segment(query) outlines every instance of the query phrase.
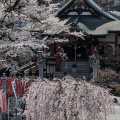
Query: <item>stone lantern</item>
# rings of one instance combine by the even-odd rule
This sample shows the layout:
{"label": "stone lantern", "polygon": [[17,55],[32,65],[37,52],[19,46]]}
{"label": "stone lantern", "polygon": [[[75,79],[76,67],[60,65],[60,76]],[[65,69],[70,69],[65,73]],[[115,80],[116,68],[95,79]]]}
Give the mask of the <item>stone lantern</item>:
{"label": "stone lantern", "polygon": [[[46,53],[42,50],[38,50],[40,51],[37,51],[38,55],[38,59],[39,73],[39,77],[42,78],[43,78],[44,70],[43,72],[44,67],[46,64],[45,65],[46,59],[46,58],[50,56],[51,53]],[[46,68],[47,70],[47,67]]]}
{"label": "stone lantern", "polygon": [[97,77],[97,70],[98,70],[100,66],[99,63],[100,63],[99,59],[99,55],[97,53],[97,49],[95,47],[94,52],[92,56],[91,55],[89,60],[90,66],[93,70],[93,76],[92,81],[95,81]]}
{"label": "stone lantern", "polygon": [[44,65],[43,60],[43,51],[41,50],[39,51],[37,51],[39,59],[39,77],[43,78],[43,69]]}

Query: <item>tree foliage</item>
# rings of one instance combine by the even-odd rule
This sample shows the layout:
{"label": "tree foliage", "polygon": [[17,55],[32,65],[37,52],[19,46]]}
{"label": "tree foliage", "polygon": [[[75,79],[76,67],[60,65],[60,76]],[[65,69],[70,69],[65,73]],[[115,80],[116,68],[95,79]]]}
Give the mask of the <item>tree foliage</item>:
{"label": "tree foliage", "polygon": [[[36,0],[1,0],[0,3],[0,51],[0,60],[6,60],[6,62],[1,61],[1,64],[12,68],[14,65],[17,66],[17,63],[15,64],[16,59],[23,59],[28,58],[34,55],[34,52],[39,49],[39,50],[43,48],[47,48],[47,44],[48,45],[55,42],[55,40],[51,37],[44,37],[43,33],[44,34],[48,34],[52,35],[55,31],[57,34],[57,32],[66,28],[65,24],[66,20],[64,21],[60,21],[59,18],[55,17],[54,13],[58,8],[58,4],[50,3],[52,2],[45,0],[46,4],[41,4],[39,7]],[[14,69],[15,71],[15,66]]]}
{"label": "tree foliage", "polygon": [[38,82],[33,83],[30,88],[27,100],[27,109],[25,113],[27,117],[27,120],[106,120],[108,115],[113,113],[112,104],[112,99],[110,98],[109,91],[105,89],[95,85],[93,85],[84,81],[80,80],[76,80],[70,76],[67,76],[62,79],[55,78],[53,81],[48,81],[50,80],[44,79],[45,80],[38,79]]}

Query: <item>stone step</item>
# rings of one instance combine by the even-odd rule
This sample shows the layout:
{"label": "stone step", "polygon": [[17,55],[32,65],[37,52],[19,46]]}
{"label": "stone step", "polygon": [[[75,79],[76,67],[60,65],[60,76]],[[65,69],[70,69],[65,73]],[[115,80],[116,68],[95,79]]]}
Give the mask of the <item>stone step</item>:
{"label": "stone step", "polygon": [[[77,70],[79,73],[82,72],[89,72],[89,68],[84,69],[82,68],[77,68]],[[60,71],[72,71],[72,68],[66,68],[68,69],[62,68],[60,68]]]}
{"label": "stone step", "polygon": [[[77,69],[86,69],[90,67],[91,66],[77,66]],[[60,66],[60,68],[66,68],[66,66]],[[72,66],[67,66],[67,68],[72,68]]]}
{"label": "stone step", "polygon": [[[72,66],[74,64],[67,64],[67,65],[62,63],[63,64],[59,64],[62,66]],[[77,66],[89,66],[89,64],[77,64]]]}
{"label": "stone step", "polygon": [[[72,72],[68,73],[70,75],[74,77],[75,78],[80,78],[83,79],[81,78],[86,77],[86,79],[91,79],[92,78],[92,74],[90,73],[70,73]],[[64,72],[55,72],[53,76],[56,77],[60,77],[60,78],[64,77]]]}
{"label": "stone step", "polygon": [[86,76],[84,77],[89,78],[89,67],[90,69],[89,62],[87,61],[80,61],[76,62],[77,66],[77,73],[72,73],[72,65],[76,63],[74,62],[72,62],[68,61],[67,64],[67,69],[66,66],[66,62],[61,62],[60,65],[60,70],[61,72],[54,74],[57,76],[62,76],[60,77],[64,76],[64,74],[65,70],[67,74],[68,73],[72,76],[76,78],[79,77],[81,77]]}
{"label": "stone step", "polygon": [[[89,63],[79,63],[76,65],[89,65]],[[67,63],[68,67],[70,65],[76,64],[74,63]],[[64,63],[60,63],[60,65],[67,65]]]}
{"label": "stone step", "polygon": [[[80,68],[84,67],[83,68],[89,67],[89,65],[77,65],[77,67],[82,67]],[[60,67],[66,67],[66,65],[60,65]],[[67,65],[67,67],[72,67],[72,65]]]}
{"label": "stone step", "polygon": [[[76,64],[79,65],[89,65],[89,62],[77,62]],[[67,62],[67,65],[70,65],[75,64],[74,62]],[[66,63],[65,62],[61,62],[60,65],[66,65]]]}

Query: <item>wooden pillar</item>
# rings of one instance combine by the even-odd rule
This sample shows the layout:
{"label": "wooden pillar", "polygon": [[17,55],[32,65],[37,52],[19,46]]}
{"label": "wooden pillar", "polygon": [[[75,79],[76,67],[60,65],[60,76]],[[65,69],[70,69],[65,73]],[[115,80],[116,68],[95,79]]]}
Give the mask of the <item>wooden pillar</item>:
{"label": "wooden pillar", "polygon": [[93,54],[95,47],[94,45],[91,45],[91,56]]}
{"label": "wooden pillar", "polygon": [[118,50],[118,33],[115,33],[115,56],[117,56]]}
{"label": "wooden pillar", "polygon": [[59,55],[60,50],[59,46],[60,45],[56,44],[56,71],[60,71],[60,53]]}

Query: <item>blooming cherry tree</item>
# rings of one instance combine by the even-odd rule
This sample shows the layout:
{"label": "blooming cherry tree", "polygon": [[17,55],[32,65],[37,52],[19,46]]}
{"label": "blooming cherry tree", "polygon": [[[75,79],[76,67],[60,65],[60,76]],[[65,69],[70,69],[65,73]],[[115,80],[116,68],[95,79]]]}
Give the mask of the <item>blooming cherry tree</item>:
{"label": "blooming cherry tree", "polygon": [[[39,7],[37,1],[33,0],[1,0],[0,3],[0,14],[0,40],[0,55],[1,59],[5,59],[6,60],[5,64],[9,66],[9,68],[11,63],[14,63],[14,58],[18,57],[24,59],[24,58],[28,58],[33,55],[34,55],[34,51],[42,48],[45,47],[47,48],[48,44],[55,42],[55,40],[51,38],[47,37],[43,38],[43,34],[45,34],[45,36],[49,34],[50,35],[56,34],[68,28],[64,25],[66,21],[67,20],[61,21],[60,22],[59,18],[55,17],[54,13],[58,8],[58,4],[54,4],[50,2],[52,1],[46,1],[45,0],[46,4],[41,4]],[[14,65],[12,64],[11,68]]]}
{"label": "blooming cherry tree", "polygon": [[95,85],[93,85],[82,80],[76,80],[70,76],[67,76],[62,79],[55,78],[53,81],[46,80],[48,79],[40,80],[38,78],[38,82],[35,82],[31,85],[27,99],[27,109],[25,112],[27,119],[28,120],[107,120],[107,116],[111,114],[113,114],[114,110],[113,109],[113,103],[108,90],[105,89]]}

